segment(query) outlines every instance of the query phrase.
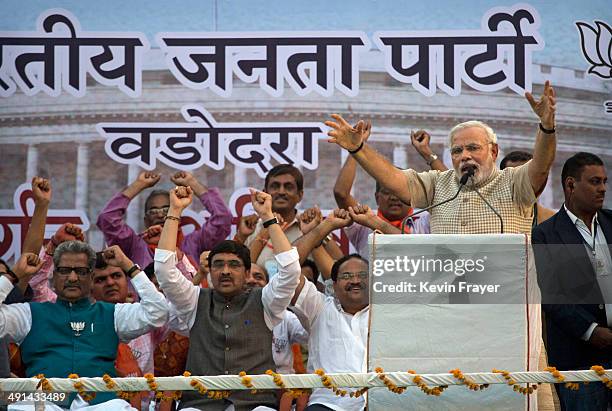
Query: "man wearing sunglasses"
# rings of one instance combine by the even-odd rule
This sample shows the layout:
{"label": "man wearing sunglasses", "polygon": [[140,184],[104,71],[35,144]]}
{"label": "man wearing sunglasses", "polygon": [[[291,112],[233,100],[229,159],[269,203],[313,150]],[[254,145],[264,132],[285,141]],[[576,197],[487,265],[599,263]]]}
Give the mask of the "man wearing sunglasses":
{"label": "man wearing sunglasses", "polygon": [[[97,255],[90,246],[80,241],[66,241],[57,246],[53,255],[54,265],[52,287],[57,295],[56,302],[0,305],[0,336],[8,335],[20,346],[27,378],[43,373],[47,377],[65,378],[73,372],[83,377],[99,377],[105,374],[115,375],[115,361],[119,342],[127,342],[165,324],[168,319],[168,307],[165,299],[138,266],[112,247],[104,251],[106,263],[118,267],[130,277],[141,298],[140,303],[126,304],[112,304],[104,302],[95,302],[90,298],[93,284],[92,275]],[[22,277],[34,274],[43,264],[35,254],[25,252],[11,272],[0,277],[0,300],[4,301],[6,296]],[[115,394],[99,392],[88,404],[97,404],[108,401],[103,409],[125,409],[130,407],[125,401],[117,399]],[[72,409],[87,406],[84,398],[72,396]]]}
{"label": "man wearing sunglasses", "polygon": [[[186,368],[194,375],[235,375],[244,370],[248,374],[263,374],[266,370],[275,368],[272,353],[272,329],[281,322],[299,281],[301,271],[298,261],[297,251],[293,249],[272,211],[272,198],[269,194],[251,190],[251,198],[254,210],[268,230],[279,271],[264,288],[251,288],[245,287],[251,265],[250,252],[244,245],[234,241],[223,241],[212,249],[208,258],[213,289],[205,289],[193,284],[181,275],[176,266],[176,237],[181,213],[192,202],[192,190],[188,187],[178,187],[170,191],[170,206],[155,256],[155,273],[166,298],[172,303],[170,328],[190,336],[190,343]],[[185,391],[179,408],[219,411],[230,409],[237,411],[276,409],[276,399],[273,392],[267,391],[255,394],[238,390],[225,399],[210,399],[193,391]]]}

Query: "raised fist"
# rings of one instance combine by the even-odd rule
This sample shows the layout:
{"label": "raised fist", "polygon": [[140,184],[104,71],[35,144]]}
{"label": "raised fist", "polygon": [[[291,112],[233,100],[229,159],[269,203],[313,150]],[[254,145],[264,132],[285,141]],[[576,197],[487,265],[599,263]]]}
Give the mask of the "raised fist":
{"label": "raised fist", "polygon": [[352,220],[348,211],[346,210],[337,208],[331,213],[326,217],[326,221],[332,224],[333,228],[336,229],[348,226],[352,224]]}
{"label": "raised fist", "polygon": [[274,217],[272,210],[272,197],[267,193],[251,189],[250,188],[251,198],[251,202],[254,209],[260,218],[264,221],[268,220]]}
{"label": "raised fist", "polygon": [[192,201],[192,196],[193,192],[190,186],[178,186],[171,190],[170,191],[170,202],[171,208],[177,209],[182,211],[190,205]]}
{"label": "raised fist", "polygon": [[368,223],[372,218],[377,218],[371,210],[368,205],[357,205],[354,207],[349,207],[348,211],[351,219],[355,222],[361,225],[365,226],[369,226]]}
{"label": "raised fist", "polygon": [[157,173],[150,171],[144,171],[139,174],[137,181],[139,183],[145,188],[153,187],[155,185],[160,181],[161,175]]}
{"label": "raised fist", "polygon": [[320,209],[316,206],[306,210],[300,215],[298,216],[298,220],[300,225],[300,229],[303,234],[306,234],[316,227],[322,220],[322,215]]}
{"label": "raised fist", "polygon": [[109,247],[102,251],[102,254],[106,263],[113,266],[119,267],[125,271],[129,270],[133,265],[131,261],[123,252],[121,248],[117,245],[112,245],[114,246]]}
{"label": "raised fist", "polygon": [[48,205],[51,200],[51,194],[52,194],[50,182],[49,180],[41,177],[34,177],[32,180],[32,191],[34,196],[34,200],[36,204],[41,205]]}
{"label": "raised fist", "polygon": [[254,231],[257,225],[258,217],[256,214],[253,214],[248,216],[241,216],[238,226],[238,232],[242,238],[246,238],[250,236]]}
{"label": "raised fist", "polygon": [[157,245],[159,241],[163,227],[163,226],[159,224],[148,227],[142,234],[142,239],[148,244]]}
{"label": "raised fist", "polygon": [[36,254],[30,253],[23,253],[20,257],[15,265],[12,270],[15,274],[19,280],[32,277],[35,273],[39,271],[42,266],[43,262]]}

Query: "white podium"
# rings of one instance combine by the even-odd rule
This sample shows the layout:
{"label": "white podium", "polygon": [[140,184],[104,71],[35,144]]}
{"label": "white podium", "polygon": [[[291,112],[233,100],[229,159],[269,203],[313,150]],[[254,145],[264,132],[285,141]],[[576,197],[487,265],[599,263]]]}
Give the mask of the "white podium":
{"label": "white podium", "polygon": [[[387,372],[414,370],[419,374],[444,373],[457,367],[463,372],[489,372],[494,368],[512,371],[537,371],[541,337],[541,322],[538,290],[534,264],[527,237],[523,235],[374,235],[370,237],[370,326],[368,348],[368,372],[380,366]],[[536,395],[522,396],[507,385],[492,385],[482,391],[469,391],[466,386],[451,386],[438,397],[427,396],[416,387],[410,387],[401,395],[394,394],[383,388],[369,390],[368,405],[370,410],[484,410],[537,410]]]}

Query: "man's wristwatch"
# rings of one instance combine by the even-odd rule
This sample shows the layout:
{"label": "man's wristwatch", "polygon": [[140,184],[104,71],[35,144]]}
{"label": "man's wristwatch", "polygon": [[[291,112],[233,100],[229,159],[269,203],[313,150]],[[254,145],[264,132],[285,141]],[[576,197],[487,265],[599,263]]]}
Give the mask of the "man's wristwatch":
{"label": "man's wristwatch", "polygon": [[430,167],[434,161],[438,159],[438,156],[436,154],[432,153],[429,156],[428,161],[427,159],[427,163]]}
{"label": "man's wristwatch", "polygon": [[278,221],[276,217],[274,217],[264,222],[263,223],[263,228],[267,228],[272,225],[274,224],[278,224]]}
{"label": "man's wristwatch", "polygon": [[133,278],[133,274],[138,271],[142,271],[141,267],[137,264],[134,264],[129,270],[125,272],[126,276]]}

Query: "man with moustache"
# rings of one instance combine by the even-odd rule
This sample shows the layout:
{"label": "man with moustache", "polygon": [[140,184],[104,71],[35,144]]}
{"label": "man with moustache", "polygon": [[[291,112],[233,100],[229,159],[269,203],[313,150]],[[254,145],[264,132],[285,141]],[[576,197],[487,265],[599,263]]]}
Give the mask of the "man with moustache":
{"label": "man with moustache", "polygon": [[[73,373],[86,377],[99,377],[104,374],[115,375],[115,363],[119,341],[126,342],[165,324],[168,319],[168,307],[166,301],[137,266],[126,260],[119,261],[109,249],[105,251],[109,263],[121,267],[132,280],[141,297],[141,303],[125,304],[112,304],[91,301],[92,277],[96,255],[90,246],[80,241],[66,241],[56,247],[53,258],[54,264],[52,284],[58,300],[54,303],[26,303],[0,306],[0,336],[10,335],[20,346],[27,378],[43,373],[48,377],[64,378]],[[31,275],[42,267],[42,262],[35,254],[25,253],[13,269],[13,273],[0,278],[0,301],[4,299],[21,277]],[[114,393],[98,393],[89,403],[77,395],[71,405],[71,410],[102,403],[97,409],[132,409],[125,401],[117,399]]]}
{"label": "man with moustache", "polygon": [[[272,168],[267,174],[264,183],[264,192],[270,194],[272,201],[272,211],[280,216],[284,222],[283,231],[290,242],[294,241],[302,235],[297,218],[297,205],[303,198],[303,176],[299,169],[289,164],[281,164]],[[276,267],[273,263],[274,258],[268,232],[262,225],[261,218],[255,227],[254,231],[243,244],[251,250],[251,259],[259,265],[267,270],[269,274],[273,276]]]}
{"label": "man with moustache", "polygon": [[[612,264],[610,244],[612,244],[612,210],[603,209],[607,179],[606,169],[600,157],[590,153],[580,152],[569,158],[562,168],[562,182],[565,198],[564,206],[552,217],[533,229],[532,238],[540,288],[542,293],[542,308],[546,315],[547,345],[550,365],[562,370],[583,370],[595,365],[612,368]],[[591,382],[587,385],[582,383],[577,391],[566,388],[563,384],[555,384],[562,410],[606,411],[612,404],[612,392],[600,382]]]}
{"label": "man with moustache", "polygon": [[[105,241],[108,245],[119,245],[126,255],[133,261],[144,268],[153,261],[153,256],[169,205],[168,191],[163,190],[155,190],[151,191],[145,201],[144,210],[144,224],[146,231],[139,235],[125,223],[124,219],[129,203],[141,192],[156,185],[161,180],[161,175],[151,171],[142,171],[134,182],[113,197],[100,213],[97,221],[97,225],[104,235]],[[200,200],[204,208],[210,212],[210,216],[203,227],[183,237],[181,232],[177,239],[179,247],[189,259],[180,259],[180,270],[185,273],[195,271],[191,266],[196,266],[200,253],[213,247],[227,236],[230,232],[232,216],[217,188],[209,188],[202,184],[190,173],[183,171],[179,171],[172,176],[171,180],[174,184],[182,186],[189,186]],[[187,278],[193,277],[190,273]]]}
{"label": "man with moustache", "polygon": [[333,129],[329,132],[329,141],[337,144],[349,151],[354,159],[383,186],[399,197],[402,201],[415,207],[424,208],[453,197],[459,188],[459,179],[470,169],[474,170],[474,175],[454,200],[431,210],[430,229],[433,234],[472,234],[495,233],[500,231],[500,221],[475,192],[476,188],[501,213],[506,233],[530,233],[533,219],[533,205],[543,190],[554,159],[556,143],[555,128],[555,96],[553,88],[547,80],[541,100],[536,101],[530,93],[525,94],[532,109],[540,119],[533,154],[533,159],[522,166],[501,171],[494,164],[498,154],[497,136],[490,127],[479,121],[470,121],[459,124],[452,129],[449,136],[449,145],[454,169],[442,172],[434,170],[419,173],[412,169],[398,170],[386,159],[366,143],[367,128],[362,120],[354,128],[338,115],[331,116],[336,120],[325,123]]}
{"label": "man with moustache", "polygon": [[[244,370],[249,374],[261,374],[274,367],[272,352],[272,329],[281,322],[287,307],[299,282],[300,272],[297,253],[291,246],[272,211],[272,197],[268,194],[251,190],[251,198],[254,209],[268,230],[273,247],[274,257],[279,266],[279,273],[264,287],[247,288],[245,284],[251,265],[249,249],[236,241],[226,240],[214,247],[208,257],[213,288],[201,288],[183,277],[176,267],[176,237],[181,213],[192,201],[192,190],[188,187],[178,187],[170,191],[170,205],[155,257],[155,273],[161,288],[172,305],[170,318],[177,318],[170,326],[176,331],[189,334],[190,342],[186,368],[195,375],[234,375]],[[267,410],[275,407],[276,401],[273,392],[264,392],[253,395],[246,391],[234,391],[227,399],[211,399],[192,391],[185,391],[180,404],[181,409],[223,411],[232,406],[235,411],[258,410]]]}
{"label": "man with moustache", "polygon": [[[333,284],[334,296],[327,296],[318,291],[316,285],[302,276],[292,302],[292,309],[300,319],[304,319],[305,327],[309,332],[308,349],[308,370],[322,369],[329,373],[336,372],[358,373],[367,372],[366,350],[368,330],[369,310],[368,262],[356,253],[342,257],[334,262],[331,269],[331,277]],[[315,227],[294,243],[302,262],[315,248],[321,247],[321,241],[333,231],[350,225],[353,221],[349,212],[341,209],[337,209]],[[364,398],[338,397],[330,389],[313,389],[306,411],[349,410],[362,410],[365,406]]]}

